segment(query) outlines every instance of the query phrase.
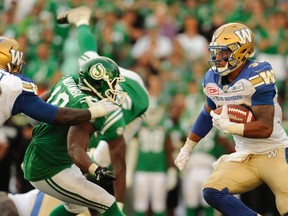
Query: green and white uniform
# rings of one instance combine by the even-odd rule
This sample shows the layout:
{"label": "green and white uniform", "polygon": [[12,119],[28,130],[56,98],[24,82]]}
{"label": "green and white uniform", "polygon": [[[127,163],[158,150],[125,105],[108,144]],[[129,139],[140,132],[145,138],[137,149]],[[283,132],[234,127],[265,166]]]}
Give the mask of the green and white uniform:
{"label": "green and white uniform", "polygon": [[170,120],[167,115],[164,114],[164,110],[158,107],[153,111],[153,115],[148,109],[147,115],[142,125],[137,134],[139,146],[138,149],[138,155],[134,174],[133,195],[133,204],[135,215],[143,215],[149,210],[149,203],[151,203],[151,209],[155,215],[165,215],[166,205],[166,198],[167,194],[166,185],[167,180],[166,176],[167,166],[167,162],[166,141],[171,124],[167,124]]}
{"label": "green and white uniform", "polygon": [[[23,165],[24,175],[25,179],[31,182],[32,185],[41,191],[65,202],[65,208],[71,212],[76,213],[84,212],[86,210],[85,206],[103,213],[115,202],[115,198],[102,188],[95,184],[88,181],[82,174],[80,170],[72,161],[67,152],[67,134],[70,127],[62,127],[49,125],[45,123],[41,123],[33,129],[33,138],[26,152]],[[77,86],[78,78],[71,76],[65,76],[52,88],[48,102],[56,105],[60,107],[81,108],[87,108],[88,106],[84,99],[89,95],[81,91]],[[91,122],[96,131],[100,131],[104,124],[105,118],[103,117]],[[97,101],[97,97],[93,97],[93,100]]]}

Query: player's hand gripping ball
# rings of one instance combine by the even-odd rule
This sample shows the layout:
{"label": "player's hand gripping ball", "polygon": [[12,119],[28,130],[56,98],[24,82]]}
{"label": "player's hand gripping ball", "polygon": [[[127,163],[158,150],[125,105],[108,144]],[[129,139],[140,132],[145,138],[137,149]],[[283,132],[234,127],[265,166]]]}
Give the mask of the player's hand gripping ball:
{"label": "player's hand gripping ball", "polygon": [[[248,123],[256,120],[256,118],[253,113],[249,108],[244,105],[234,105],[230,104],[232,105],[227,105],[228,111],[229,120],[232,122],[239,123]],[[213,111],[217,114],[220,115],[222,111],[222,107],[220,107]]]}

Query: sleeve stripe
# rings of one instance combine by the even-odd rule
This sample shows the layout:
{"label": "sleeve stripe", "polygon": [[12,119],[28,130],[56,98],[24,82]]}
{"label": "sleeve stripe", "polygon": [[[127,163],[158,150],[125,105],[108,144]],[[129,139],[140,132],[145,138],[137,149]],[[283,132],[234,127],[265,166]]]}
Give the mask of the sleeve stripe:
{"label": "sleeve stripe", "polygon": [[110,116],[108,118],[106,121],[104,126],[102,130],[101,129],[101,134],[104,134],[109,128],[112,125],[116,122],[123,117],[123,114],[121,109],[118,110]]}

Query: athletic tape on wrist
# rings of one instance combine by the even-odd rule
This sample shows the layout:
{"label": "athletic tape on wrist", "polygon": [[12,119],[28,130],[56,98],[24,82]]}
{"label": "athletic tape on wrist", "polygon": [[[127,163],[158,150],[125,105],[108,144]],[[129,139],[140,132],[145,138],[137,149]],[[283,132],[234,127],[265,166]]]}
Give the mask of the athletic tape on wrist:
{"label": "athletic tape on wrist", "polygon": [[89,166],[88,170],[89,174],[94,175],[95,175],[95,172],[98,167],[95,163],[93,163]]}

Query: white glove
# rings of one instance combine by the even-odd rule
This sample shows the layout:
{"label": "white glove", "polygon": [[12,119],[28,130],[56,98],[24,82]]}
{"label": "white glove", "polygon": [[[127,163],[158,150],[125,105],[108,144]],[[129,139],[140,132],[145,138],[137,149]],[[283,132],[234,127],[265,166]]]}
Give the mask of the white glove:
{"label": "white glove", "polygon": [[236,123],[230,121],[228,113],[228,109],[227,105],[225,105],[222,107],[222,111],[220,115],[216,114],[213,110],[209,113],[212,117],[213,125],[225,134],[233,134],[243,136],[244,130],[244,124]]}
{"label": "white glove", "polygon": [[89,108],[87,109],[90,111],[91,115],[91,119],[93,119],[105,116],[111,112],[116,110],[120,107],[118,106],[112,102],[107,98],[101,100],[96,102],[93,102],[91,99],[91,97],[87,97],[85,98],[87,105],[88,103]]}
{"label": "white glove", "polygon": [[168,191],[172,190],[177,184],[177,171],[174,167],[170,167],[169,169],[168,167],[167,174],[167,178],[166,187]]}
{"label": "white glove", "polygon": [[179,169],[181,172],[184,169],[188,161],[192,150],[197,144],[197,143],[193,141],[188,138],[187,139],[183,147],[181,148],[179,153],[177,157],[174,162],[175,164]]}

